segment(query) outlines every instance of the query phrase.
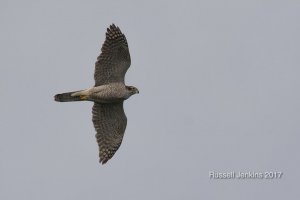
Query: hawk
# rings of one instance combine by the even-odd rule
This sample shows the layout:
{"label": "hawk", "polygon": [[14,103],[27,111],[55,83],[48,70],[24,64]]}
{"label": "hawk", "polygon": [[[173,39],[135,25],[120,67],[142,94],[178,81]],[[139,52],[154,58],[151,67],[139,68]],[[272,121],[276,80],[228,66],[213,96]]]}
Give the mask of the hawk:
{"label": "hawk", "polygon": [[90,101],[94,102],[92,110],[92,119],[96,132],[96,137],[99,148],[100,163],[105,164],[110,159],[111,159],[120,146],[123,138],[127,123],[127,119],[123,107],[123,102],[132,95],[139,93],[139,90],[135,87],[125,85],[124,80],[125,74],[131,64],[131,60],[127,41],[125,36],[118,27],[113,24],[108,27],[107,29],[105,41],[102,46],[100,56],[98,56],[95,66],[95,70],[94,75],[95,83],[94,87],[82,90],[58,94],[54,96],[55,101],[61,102]]}

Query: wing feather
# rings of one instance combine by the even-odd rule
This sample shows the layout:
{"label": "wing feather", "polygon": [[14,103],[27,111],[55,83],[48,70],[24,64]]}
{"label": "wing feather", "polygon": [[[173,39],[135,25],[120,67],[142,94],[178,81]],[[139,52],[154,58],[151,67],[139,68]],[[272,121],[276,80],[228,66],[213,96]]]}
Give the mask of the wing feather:
{"label": "wing feather", "polygon": [[110,159],[111,159],[120,146],[124,135],[127,123],[127,119],[123,107],[123,102],[119,103],[103,104],[98,103],[94,103],[93,110],[92,109],[93,117],[93,123],[96,130],[96,137],[99,147],[99,151],[100,163],[104,164]]}
{"label": "wing feather", "polygon": [[102,46],[101,51],[102,51],[95,64],[95,71],[94,76],[95,82],[95,86],[97,86],[114,82],[124,82],[126,72],[130,66],[131,60],[127,41],[125,36],[118,27],[113,24],[107,29],[105,43]]}

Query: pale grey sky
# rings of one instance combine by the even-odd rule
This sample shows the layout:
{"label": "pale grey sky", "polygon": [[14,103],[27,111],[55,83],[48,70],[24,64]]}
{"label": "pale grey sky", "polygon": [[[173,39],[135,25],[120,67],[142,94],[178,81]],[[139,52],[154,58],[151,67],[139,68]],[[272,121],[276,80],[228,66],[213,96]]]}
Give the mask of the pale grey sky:
{"label": "pale grey sky", "polygon": [[[300,97],[299,93],[300,55],[300,1],[264,1],[259,0],[239,1],[211,1],[66,1],[15,1],[1,0],[0,5],[0,88],[2,93],[0,108],[0,199],[6,200],[99,199],[231,199],[295,199],[300,196],[299,187],[300,172],[299,141]],[[114,157],[103,167],[98,162],[98,150],[91,118],[92,102],[61,104],[53,101],[53,95],[60,92],[87,88],[93,85],[94,64],[105,36],[106,27],[112,23],[117,24],[126,35],[131,53],[132,63],[126,77],[127,84],[137,86],[141,92],[125,102],[128,124],[123,144]],[[283,171],[283,177],[278,180],[210,180],[209,173],[212,169],[219,172],[240,171]]]}

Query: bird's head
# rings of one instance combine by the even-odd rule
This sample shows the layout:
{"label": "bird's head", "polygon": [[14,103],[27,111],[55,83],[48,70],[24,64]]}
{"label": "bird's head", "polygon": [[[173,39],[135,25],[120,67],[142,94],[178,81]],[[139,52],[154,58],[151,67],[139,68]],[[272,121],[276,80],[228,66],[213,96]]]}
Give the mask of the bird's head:
{"label": "bird's head", "polygon": [[136,87],[132,86],[126,86],[126,88],[129,92],[131,95],[136,94],[140,93],[139,92],[139,91]]}

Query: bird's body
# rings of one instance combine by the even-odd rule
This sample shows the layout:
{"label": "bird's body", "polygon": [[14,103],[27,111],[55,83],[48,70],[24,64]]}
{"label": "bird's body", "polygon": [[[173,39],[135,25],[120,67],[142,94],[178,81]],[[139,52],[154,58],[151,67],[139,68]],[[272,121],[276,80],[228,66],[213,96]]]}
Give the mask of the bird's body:
{"label": "bird's body", "polygon": [[129,98],[132,94],[131,90],[128,90],[126,85],[122,83],[114,83],[93,87],[87,89],[79,91],[74,91],[76,92],[71,93],[71,97],[78,97],[82,100],[93,101],[93,102],[102,103],[112,103],[121,102]]}
{"label": "bird's body", "polygon": [[107,30],[106,39],[102,47],[102,52],[98,58],[95,67],[95,86],[88,89],[64,93],[55,95],[55,100],[60,102],[81,101],[90,101],[94,102],[93,111],[93,123],[97,132],[96,137],[98,143],[99,149],[100,162],[103,164],[107,162],[115,153],[121,144],[127,123],[127,119],[123,107],[123,101],[127,99],[134,94],[139,93],[138,89],[132,86],[126,86],[124,82],[125,74],[131,63],[127,41],[124,34],[120,30],[120,29],[113,24]]}

